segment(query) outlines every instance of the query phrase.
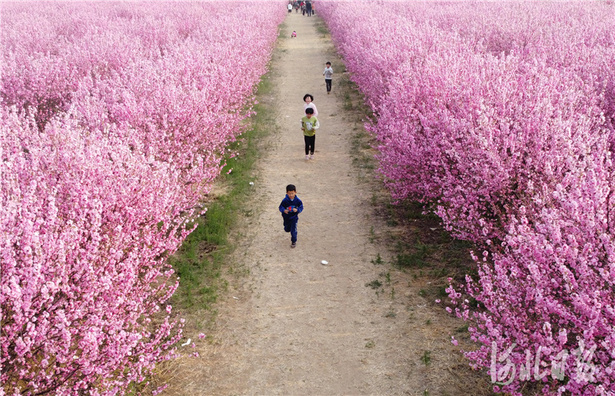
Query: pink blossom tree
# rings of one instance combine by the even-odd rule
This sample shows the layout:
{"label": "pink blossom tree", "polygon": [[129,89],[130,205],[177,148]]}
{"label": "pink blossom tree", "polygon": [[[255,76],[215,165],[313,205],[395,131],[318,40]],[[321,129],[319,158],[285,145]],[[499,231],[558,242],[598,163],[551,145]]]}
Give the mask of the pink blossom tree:
{"label": "pink blossom tree", "polygon": [[124,394],[130,386],[146,381],[156,363],[173,357],[183,326],[168,301],[180,282],[167,261],[194,227],[191,219],[201,213],[199,203],[222,168],[225,147],[246,129],[256,85],[265,71],[284,11],[275,1],[255,4],[217,3],[67,3],[3,3],[1,32],[2,58],[0,126],[0,394]]}
{"label": "pink blossom tree", "polygon": [[[482,253],[475,256],[479,277],[448,289],[459,316],[474,323],[469,330],[479,349],[466,353],[476,368],[488,368],[499,389],[516,395],[524,381],[544,382],[544,393],[569,391],[575,394],[610,394],[615,392],[613,359],[615,262],[613,255],[614,203],[612,197],[615,179],[611,159],[615,135],[613,127],[615,94],[612,66],[615,60],[613,28],[612,6],[601,2],[517,3],[367,3],[361,9],[350,3],[324,2],[319,7],[350,73],[376,116],[366,127],[377,137],[380,171],[395,200],[412,199],[423,203],[441,217],[444,226],[455,236],[475,243]],[[547,365],[546,375],[529,370],[512,372],[511,368],[528,368],[528,353]],[[478,308],[469,309],[469,295],[478,302]]]}

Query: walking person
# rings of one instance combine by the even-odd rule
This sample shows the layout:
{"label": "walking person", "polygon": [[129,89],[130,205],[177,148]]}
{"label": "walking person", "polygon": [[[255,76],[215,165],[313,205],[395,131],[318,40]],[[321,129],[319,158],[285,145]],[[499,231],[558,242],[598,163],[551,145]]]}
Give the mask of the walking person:
{"label": "walking person", "polygon": [[311,94],[307,93],[308,94],[305,94],[303,98],[304,102],[304,113],[307,108],[311,108],[314,109],[314,117],[318,117],[318,111],[315,104],[313,102],[314,98]]}
{"label": "walking person", "polygon": [[314,116],[314,109],[308,106],[305,110],[306,115],[301,119],[301,127],[304,134],[305,148],[305,158],[306,160],[314,158],[315,146],[315,136],[316,130],[320,128],[319,120]]}
{"label": "walking person", "polygon": [[306,3],[306,12],[308,17],[311,17],[312,11],[312,5],[311,1],[308,0]]}
{"label": "walking person", "polygon": [[279,206],[279,210],[282,214],[283,219],[284,231],[291,233],[291,248],[295,248],[297,240],[297,230],[298,214],[303,211],[303,203],[296,195],[296,188],[292,183],[286,186],[286,195]]}
{"label": "walking person", "polygon": [[325,77],[325,79],[327,94],[330,94],[331,90],[332,80],[333,70],[331,67],[331,62],[326,62],[326,66],[323,72],[323,74]]}

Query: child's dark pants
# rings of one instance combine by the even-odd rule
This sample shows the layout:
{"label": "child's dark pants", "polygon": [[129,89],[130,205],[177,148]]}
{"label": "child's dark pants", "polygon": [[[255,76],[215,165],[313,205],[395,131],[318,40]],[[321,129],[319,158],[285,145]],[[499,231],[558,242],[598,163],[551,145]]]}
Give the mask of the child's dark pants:
{"label": "child's dark pants", "polygon": [[315,135],[313,136],[308,136],[304,135],[305,147],[305,153],[306,155],[311,154],[313,155],[315,150]]}
{"label": "child's dark pants", "polygon": [[296,216],[294,219],[290,219],[284,218],[284,228],[285,232],[290,232],[291,234],[291,243],[296,243],[297,239],[297,225],[298,219]]}
{"label": "child's dark pants", "polygon": [[326,88],[327,92],[330,92],[331,91],[332,79],[325,79],[326,84]]}

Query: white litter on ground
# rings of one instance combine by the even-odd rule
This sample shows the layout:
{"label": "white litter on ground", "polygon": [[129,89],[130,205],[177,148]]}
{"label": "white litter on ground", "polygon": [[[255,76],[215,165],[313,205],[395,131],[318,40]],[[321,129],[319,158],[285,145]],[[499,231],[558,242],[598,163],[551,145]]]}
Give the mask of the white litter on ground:
{"label": "white litter on ground", "polygon": [[324,260],[322,260],[321,263],[323,265],[328,265],[328,261]]}

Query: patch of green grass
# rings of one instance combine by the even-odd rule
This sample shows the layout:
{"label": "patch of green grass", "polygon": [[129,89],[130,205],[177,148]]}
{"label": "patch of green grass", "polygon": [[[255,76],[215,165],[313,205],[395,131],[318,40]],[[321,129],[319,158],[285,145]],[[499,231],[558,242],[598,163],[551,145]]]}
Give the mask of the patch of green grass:
{"label": "patch of green grass", "polygon": [[373,281],[365,284],[366,287],[370,287],[373,289],[377,289],[381,287],[382,285],[381,281],[377,279]]}
{"label": "patch of green grass", "polygon": [[323,20],[319,18],[315,25],[316,30],[323,38],[327,37],[330,33],[327,26],[326,25]]}
{"label": "patch of green grass", "polygon": [[289,38],[288,27],[286,23],[284,22],[279,26],[278,35],[278,40],[281,39],[285,39]]}
{"label": "patch of green grass", "polygon": [[380,253],[378,253],[376,258],[371,260],[371,263],[375,265],[380,265],[384,264],[384,261],[383,261],[381,256]]}
{"label": "patch of green grass", "polygon": [[370,199],[370,203],[372,206],[376,206],[378,203],[378,197],[374,191]]}
{"label": "patch of green grass", "polygon": [[373,244],[377,238],[375,232],[374,228],[372,225],[370,228],[370,234],[368,238],[370,242],[371,243]]}
{"label": "patch of green grass", "polygon": [[414,253],[402,253],[397,255],[394,262],[395,265],[400,268],[423,268],[426,264],[425,259],[425,255],[420,252],[416,252]]}
{"label": "patch of green grass", "polygon": [[431,351],[424,351],[423,355],[421,356],[421,360],[426,366],[430,364],[431,362]]}
{"label": "patch of green grass", "polygon": [[[221,187],[222,193],[206,204],[207,210],[205,214],[195,219],[197,227],[186,239],[176,254],[171,257],[170,261],[180,279],[180,284],[172,299],[174,305],[207,309],[211,309],[218,298],[220,292],[227,289],[228,281],[223,278],[222,273],[229,254],[234,250],[233,242],[229,240],[229,236],[239,217],[251,216],[250,209],[244,208],[245,198],[253,187],[249,183],[254,180],[253,169],[260,152],[258,145],[271,130],[271,125],[275,123],[273,108],[262,99],[254,108],[257,113],[250,118],[251,128],[229,146],[231,152],[239,153],[233,158],[225,158],[226,163],[216,183]],[[270,79],[265,74],[258,87],[257,97],[271,95],[273,88]]]}
{"label": "patch of green grass", "polygon": [[397,227],[399,224],[398,220],[397,220],[393,218],[388,218],[386,222],[387,226],[392,227]]}
{"label": "patch of green grass", "polygon": [[387,318],[395,318],[396,316],[396,312],[392,309],[390,309],[384,316]]}
{"label": "patch of green grass", "polygon": [[354,109],[354,106],[352,98],[348,92],[345,92],[343,95],[343,109],[346,111],[350,111]]}
{"label": "patch of green grass", "polygon": [[446,278],[449,273],[449,269],[445,267],[440,267],[442,268],[434,268],[432,271],[432,276],[435,278]]}

